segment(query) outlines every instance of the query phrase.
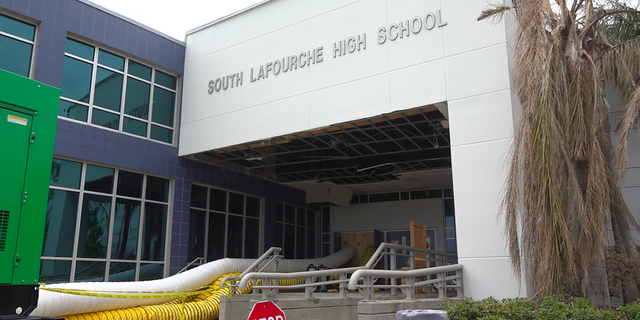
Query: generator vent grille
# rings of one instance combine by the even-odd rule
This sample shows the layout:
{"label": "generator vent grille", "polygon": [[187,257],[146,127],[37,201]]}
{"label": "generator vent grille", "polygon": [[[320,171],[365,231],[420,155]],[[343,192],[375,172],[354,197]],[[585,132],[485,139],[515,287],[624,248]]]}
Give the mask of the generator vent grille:
{"label": "generator vent grille", "polygon": [[4,252],[6,243],[8,227],[9,225],[9,211],[6,211],[0,210],[0,252]]}

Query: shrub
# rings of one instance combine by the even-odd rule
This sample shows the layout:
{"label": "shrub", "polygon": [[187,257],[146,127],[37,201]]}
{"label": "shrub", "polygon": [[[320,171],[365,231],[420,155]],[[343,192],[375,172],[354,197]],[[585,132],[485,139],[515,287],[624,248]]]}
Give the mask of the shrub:
{"label": "shrub", "polygon": [[546,297],[539,304],[523,298],[498,300],[493,297],[478,301],[468,298],[459,303],[445,302],[442,306],[447,313],[450,320],[553,320],[623,320],[640,319],[640,301],[614,309],[596,309],[587,298],[576,298]]}

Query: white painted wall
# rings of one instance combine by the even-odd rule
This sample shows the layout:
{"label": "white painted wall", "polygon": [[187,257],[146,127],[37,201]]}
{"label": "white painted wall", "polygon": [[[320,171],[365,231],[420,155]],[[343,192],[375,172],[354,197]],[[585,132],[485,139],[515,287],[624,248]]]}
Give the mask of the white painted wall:
{"label": "white painted wall", "polygon": [[[513,32],[513,26],[475,20],[487,2],[462,0],[274,0],[186,36],[186,56],[179,154],[184,155],[305,130],[439,102],[447,102],[449,111],[459,260],[464,266],[465,295],[475,298],[526,296],[526,285],[515,280],[511,272],[503,230],[503,222],[498,214],[509,147],[513,134],[513,122],[518,116],[509,72],[510,36]],[[271,61],[316,48],[324,47],[322,63],[251,83],[250,70]],[[440,10],[447,25],[383,44],[376,43],[378,28]],[[368,36],[366,49],[338,58],[333,57],[333,42],[364,33]],[[242,86],[208,94],[208,81],[237,72],[243,72]],[[394,222],[394,218],[383,216],[371,221],[384,226]]]}
{"label": "white painted wall", "polygon": [[[445,63],[445,29],[457,29],[449,21],[460,8],[444,10],[440,0],[331,0],[274,0],[187,36],[180,148],[180,156],[246,142],[258,140],[404,109],[446,101]],[[448,25],[427,30],[393,41],[388,40],[382,45],[377,43],[377,32],[380,27],[385,27],[439,10],[443,13],[442,18]],[[251,82],[251,68],[257,73],[260,65],[323,46],[323,61],[303,68]],[[333,52],[334,42],[366,33],[366,48],[334,59]],[[242,86],[208,94],[208,81],[243,71]]]}
{"label": "white painted wall", "polygon": [[443,199],[423,199],[419,200],[382,202],[377,203],[355,204],[347,207],[337,206],[332,206],[330,211],[331,231],[336,232],[369,232],[374,230],[409,230],[410,222],[417,222],[423,224],[428,228],[436,228],[436,251],[445,251],[444,228],[444,222]]}

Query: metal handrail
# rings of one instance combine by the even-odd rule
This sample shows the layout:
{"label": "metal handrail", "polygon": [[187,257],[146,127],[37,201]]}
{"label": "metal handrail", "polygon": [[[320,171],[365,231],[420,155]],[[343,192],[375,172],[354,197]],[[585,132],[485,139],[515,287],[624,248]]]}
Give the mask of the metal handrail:
{"label": "metal handrail", "polygon": [[[456,289],[457,297],[463,297],[462,278],[462,265],[452,265],[412,270],[386,270],[362,269],[355,271],[349,280],[348,285],[348,289],[361,289],[364,301],[369,301],[373,300],[373,296],[374,288],[405,288],[406,299],[415,299],[415,287],[420,287],[432,284],[438,289],[440,298],[445,298],[447,289]],[[406,284],[396,285],[373,285],[376,278],[406,279]],[[432,279],[416,282],[416,277],[425,277],[431,275],[437,275],[437,279]],[[361,278],[364,280],[362,285],[357,284]],[[446,276],[451,272],[455,272],[454,276]]]}
{"label": "metal handrail", "polygon": [[[427,259],[431,261],[439,261],[444,264],[448,262],[448,258],[457,262],[457,255],[453,254],[389,243],[382,243],[371,257],[365,266],[357,267],[285,273],[244,272],[240,277],[233,277],[235,279],[242,278],[236,287],[243,290],[251,280],[262,280],[262,284],[253,286],[254,290],[262,289],[263,299],[273,298],[280,288],[305,288],[305,298],[311,298],[316,286],[339,284],[341,297],[346,297],[347,285],[350,280],[348,274],[364,271],[375,271],[386,272],[394,270],[401,273],[388,273],[394,284],[396,278],[403,279],[409,277],[413,280],[409,282],[414,286],[421,286],[433,284],[438,285],[436,279],[415,283],[413,273],[405,273],[417,271],[417,276],[435,274],[439,272],[448,272],[449,269],[437,269],[443,267],[435,267],[413,270],[416,258]],[[410,267],[413,271],[396,270],[395,255],[410,257]],[[391,270],[373,270],[373,268],[385,254],[391,255]],[[305,278],[305,283],[293,286],[284,286],[279,284],[279,280],[292,279],[298,279]],[[397,294],[397,289],[407,288],[409,285],[376,285],[380,288],[390,288],[392,296]],[[339,276],[339,280],[316,281],[318,277],[326,277],[330,279],[330,276]],[[369,298],[373,291],[368,292],[366,287],[362,291],[365,299]],[[443,276],[448,281],[456,281],[461,278],[461,274],[455,278]],[[452,266],[454,270],[461,270],[462,266]],[[412,296],[408,294],[407,299],[415,299],[415,292]],[[401,250],[409,251],[410,254],[397,253]],[[424,257],[416,256],[416,253],[426,253]],[[432,256],[443,256],[443,259],[433,259]],[[376,281],[372,278],[371,286]],[[460,283],[459,295],[462,292]],[[412,286],[408,291],[414,291]],[[439,290],[442,295],[445,291]],[[227,279],[232,277],[226,277],[222,283]],[[433,270],[426,273],[426,270]],[[390,252],[385,252],[388,248]],[[273,280],[276,280],[274,285]]]}
{"label": "metal handrail", "polygon": [[[367,269],[371,269],[375,266],[385,253],[383,252],[387,249],[392,249],[399,250],[410,251],[414,254],[407,255],[405,254],[395,253],[396,255],[405,256],[415,257],[415,252],[424,253],[430,255],[438,255],[453,258],[457,261],[457,255],[445,252],[436,251],[428,249],[412,247],[404,245],[395,244],[389,243],[382,243],[368,261],[366,265]],[[419,256],[418,256],[420,258],[424,258]]]}
{"label": "metal handrail", "polygon": [[[243,277],[249,273],[257,269],[257,273],[262,271],[273,262],[276,262],[273,272],[277,272],[277,262],[282,256],[278,254],[283,250],[279,247],[271,247],[265,252],[244,271],[238,276],[228,276],[223,278],[220,282],[222,286],[225,286],[226,282],[230,281],[232,287],[236,286],[234,281]],[[258,269],[263,262],[267,261],[262,267]]]}
{"label": "metal handrail", "polygon": [[[262,285],[254,285],[252,289],[262,289],[264,299],[269,298],[271,295],[268,289],[290,288],[305,288],[305,298],[311,298],[313,292],[318,285],[326,285],[339,284],[340,292],[340,297],[346,297],[346,288],[349,280],[348,275],[349,274],[366,267],[350,267],[348,268],[342,268],[310,271],[306,271],[287,273],[262,273],[254,272],[246,274],[239,282],[238,287],[240,290],[244,289],[251,280],[263,280]],[[267,281],[271,283],[271,280],[282,280],[299,279],[304,277],[306,283],[292,286],[285,286],[276,284],[265,284]],[[314,281],[317,277],[339,276],[340,280]]]}
{"label": "metal handrail", "polygon": [[196,265],[196,262],[198,267],[206,262],[206,259],[203,257],[198,257],[196,258],[184,267],[179,271],[175,274],[179,274],[189,269],[192,265]]}

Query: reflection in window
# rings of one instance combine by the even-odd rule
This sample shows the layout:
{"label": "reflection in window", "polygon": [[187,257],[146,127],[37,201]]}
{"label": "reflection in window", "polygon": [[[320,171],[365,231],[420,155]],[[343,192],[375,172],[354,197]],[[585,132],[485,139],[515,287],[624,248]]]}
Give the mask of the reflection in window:
{"label": "reflection in window", "polygon": [[111,198],[97,195],[85,194],[83,203],[82,215],[80,225],[80,236],[78,242],[78,257],[87,258],[106,258],[106,251],[109,232],[109,226],[111,210]]}
{"label": "reflection in window", "polygon": [[73,39],[67,39],[63,72],[61,102],[58,115],[64,117],[81,121],[88,121],[92,124],[171,144],[174,142],[174,127],[176,108],[176,100],[177,78],[168,74],[116,54]]}
{"label": "reflection in window", "polygon": [[260,247],[260,222],[261,202],[259,198],[227,191],[195,185],[192,185],[191,196],[191,211],[189,225],[189,237],[188,260],[192,262],[195,258],[204,257],[208,262],[226,257],[233,258],[258,258]]}
{"label": "reflection in window", "polygon": [[316,232],[315,228],[316,212],[302,208],[292,206],[279,203],[276,203],[275,222],[275,238],[274,245],[282,248],[285,259],[296,259],[315,258],[316,252]]}
{"label": "reflection in window", "polygon": [[61,257],[72,257],[73,244],[75,232],[79,196],[78,192],[72,191],[49,189],[49,199],[45,224],[43,247],[42,255]]}
{"label": "reflection in window", "polygon": [[146,212],[143,227],[143,246],[142,259],[150,261],[164,261],[165,243],[165,233],[167,221],[167,206],[153,203],[148,203],[146,206]]}
{"label": "reflection in window", "polygon": [[104,193],[110,193],[112,192],[114,177],[114,169],[99,166],[91,165],[87,165],[85,181],[85,189],[87,190],[99,192]]}
{"label": "reflection in window", "polygon": [[31,68],[35,36],[35,26],[31,24],[21,21],[5,15],[0,14],[0,69],[15,73],[22,76],[29,77]]}
{"label": "reflection in window", "polygon": [[111,249],[111,259],[123,259],[130,260],[135,259],[137,254],[138,234],[140,219],[141,203],[138,201],[123,199],[117,199],[113,230],[113,241]]}
{"label": "reflection in window", "polygon": [[96,261],[76,261],[75,278],[75,282],[99,282],[105,280],[105,274],[106,262]]}
{"label": "reflection in window", "polygon": [[112,282],[135,281],[136,263],[115,262],[111,262],[109,266],[109,281]]}
{"label": "reflection in window", "polygon": [[[82,102],[88,103],[91,85],[92,69],[92,65],[70,57],[65,57],[63,68],[61,90],[61,96]],[[63,113],[58,115],[65,116]]]}
{"label": "reflection in window", "polygon": [[[43,247],[42,276],[56,281],[62,278],[64,282],[75,281],[127,281],[162,278],[166,259],[166,237],[169,206],[169,196],[170,184],[168,179],[150,176],[138,173],[60,159],[53,159]],[[147,271],[143,272],[143,265]]]}
{"label": "reflection in window", "polygon": [[71,267],[71,260],[42,260],[41,263],[40,274],[40,278],[39,280],[43,283],[51,284],[54,283],[67,283],[70,281]]}

